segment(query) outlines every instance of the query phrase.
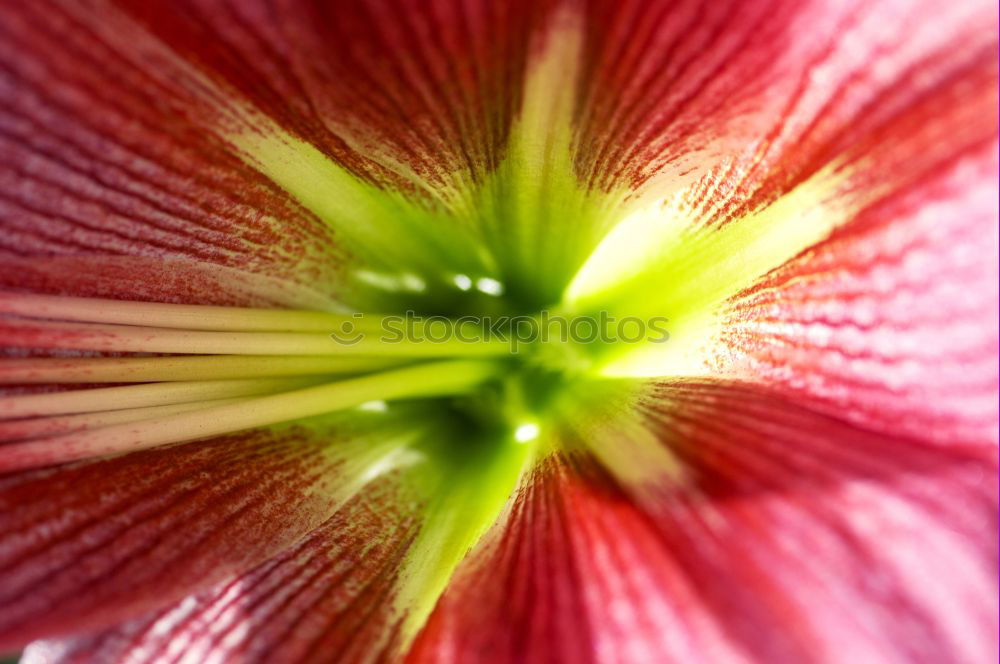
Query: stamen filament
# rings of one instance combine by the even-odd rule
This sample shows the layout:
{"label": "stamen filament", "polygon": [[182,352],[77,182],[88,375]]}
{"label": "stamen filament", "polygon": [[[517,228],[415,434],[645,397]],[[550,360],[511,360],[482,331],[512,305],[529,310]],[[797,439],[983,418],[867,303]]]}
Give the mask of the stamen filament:
{"label": "stamen filament", "polygon": [[59,416],[0,421],[0,442],[45,437],[108,426],[122,423],[140,421],[152,418],[232,403],[243,400],[239,398],[214,400],[146,407]]}
{"label": "stamen filament", "polygon": [[0,313],[25,317],[69,321],[118,324],[196,330],[237,331],[299,331],[328,332],[339,329],[344,322],[377,324],[379,317],[366,315],[364,319],[354,319],[349,315],[303,310],[290,310],[139,302],[107,299],[0,292]]}
{"label": "stamen filament", "polygon": [[142,357],[138,358],[41,358],[11,359],[0,362],[0,384],[136,382],[213,380],[279,376],[345,374],[379,370],[400,362],[394,358],[321,356],[225,356]]}
{"label": "stamen filament", "polygon": [[464,393],[494,375],[499,365],[489,362],[459,360],[427,364],[324,384],[224,405],[76,433],[3,445],[0,472],[148,448],[160,445],[204,438],[311,417],[356,406],[368,401],[444,396]]}
{"label": "stamen filament", "polygon": [[21,348],[90,350],[95,351],[251,355],[321,355],[399,357],[442,357],[502,355],[508,353],[508,345],[503,339],[463,341],[454,337],[438,341],[413,341],[404,339],[390,343],[383,342],[379,334],[359,334],[353,343],[340,342],[328,334],[289,332],[237,332],[195,331],[132,326],[8,319],[0,322],[0,346]]}
{"label": "stamen filament", "polygon": [[272,378],[266,379],[224,380],[155,383],[0,397],[0,418],[36,417],[50,415],[92,412],[201,401],[215,399],[250,396],[299,388],[318,381],[308,378]]}

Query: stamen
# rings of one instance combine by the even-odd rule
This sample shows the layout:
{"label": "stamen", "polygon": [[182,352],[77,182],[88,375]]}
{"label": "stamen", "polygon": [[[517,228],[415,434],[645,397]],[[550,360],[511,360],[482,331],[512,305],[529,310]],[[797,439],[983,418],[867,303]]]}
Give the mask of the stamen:
{"label": "stamen", "polygon": [[156,383],[0,397],[0,418],[36,417],[48,415],[80,413],[113,410],[256,395],[298,388],[317,381],[309,378],[271,378],[264,379],[224,380]]}
{"label": "stamen", "polygon": [[233,403],[242,399],[233,398],[158,406],[49,417],[0,421],[0,442],[6,442],[51,436],[92,429],[123,423],[140,421],[157,417]]}
{"label": "stamen", "polygon": [[427,364],[355,378],[208,408],[82,432],[4,445],[0,465],[1,472],[149,448],[160,445],[204,438],[316,416],[353,407],[372,400],[445,396],[464,393],[494,375],[500,366],[491,362],[469,361],[451,361]]}
{"label": "stamen", "polygon": [[367,316],[357,321],[352,316],[316,311],[227,307],[221,306],[171,304],[60,296],[0,292],[0,313],[32,318],[196,330],[235,331],[297,331],[328,332],[339,329],[344,322],[377,324],[379,316]]}
{"label": "stamen", "polygon": [[359,332],[347,342],[335,340],[330,334],[287,332],[241,332],[195,331],[135,326],[8,319],[0,321],[0,346],[41,349],[64,349],[121,352],[144,352],[198,354],[267,355],[317,355],[403,357],[437,357],[502,355],[508,352],[507,343],[501,339],[464,341],[454,338],[434,342],[403,340],[385,344],[379,334],[363,334]]}
{"label": "stamen", "polygon": [[0,384],[138,382],[212,380],[278,376],[346,374],[379,370],[400,362],[394,358],[319,356],[227,356],[198,356],[123,358],[43,358],[11,359],[0,362]]}

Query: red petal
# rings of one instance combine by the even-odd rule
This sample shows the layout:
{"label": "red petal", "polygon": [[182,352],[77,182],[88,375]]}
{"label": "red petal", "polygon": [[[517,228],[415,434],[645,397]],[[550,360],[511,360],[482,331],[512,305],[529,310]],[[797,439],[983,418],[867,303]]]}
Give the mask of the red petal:
{"label": "red petal", "polygon": [[[595,144],[608,178],[627,178],[635,187],[662,167],[673,176],[688,166],[656,163],[747,131],[754,139],[673,202],[667,212],[692,225],[706,227],[744,223],[750,211],[766,214],[772,201],[827,183],[815,204],[840,225],[829,238],[772,272],[730,304],[720,325],[724,342],[712,350],[706,373],[756,382],[868,428],[946,443],[996,441],[998,433],[997,141],[997,33],[992,3],[740,3],[733,17],[723,5],[706,4],[699,31],[683,28],[699,12],[684,4],[668,9],[633,6],[595,21],[595,44],[603,44],[593,76],[607,84],[626,85],[624,105],[604,106],[606,132]],[[692,59],[689,68],[673,74],[669,61],[704,45],[717,10],[719,45],[746,42],[740,58],[719,59],[719,75],[688,99],[682,91],[697,84],[719,52],[702,48],[708,59]],[[703,274],[721,274],[732,283],[737,245],[728,255],[698,256],[698,270],[682,265],[681,258],[666,256],[659,265],[665,281],[703,285]],[[664,47],[648,58],[604,59],[630,24]],[[792,212],[785,227],[824,222],[803,209],[801,218]],[[641,70],[657,82],[648,97],[639,97]],[[714,104],[722,110],[698,124],[695,109]],[[752,97],[751,107],[743,110],[726,86]],[[643,109],[655,108],[666,120],[643,124]],[[752,30],[751,15],[760,18],[765,32]],[[664,298],[660,311],[672,316],[670,298]],[[837,221],[841,204],[850,212]],[[765,38],[774,29],[781,39]]]}
{"label": "red petal", "polygon": [[871,434],[745,388],[706,386],[663,386],[644,414],[685,468],[681,478],[667,477],[656,487],[630,487],[635,503],[587,458],[554,460],[539,469],[520,494],[509,517],[464,565],[415,646],[412,661],[456,662],[873,661],[987,661],[996,654],[997,584],[997,464],[991,453],[943,449]]}
{"label": "red petal", "polygon": [[410,662],[604,662],[723,661],[734,651],[723,630],[701,603],[698,592],[646,519],[590,460],[554,460],[538,469],[520,495],[509,519],[493,540],[474,553],[438,607],[411,652]]}
{"label": "red petal", "polygon": [[[249,272],[306,283],[329,290],[336,279],[338,252],[328,228],[275,185],[242,161],[223,135],[227,129],[221,109],[240,100],[215,100],[160,44],[101,3],[21,3],[4,7],[0,27],[0,95],[3,99],[0,123],[0,284],[85,294],[130,291],[136,280],[129,270],[151,268],[142,278],[148,285],[156,274],[168,279],[164,285],[142,287],[142,296],[191,301],[219,301],[211,286],[231,275]],[[51,259],[68,256],[93,272],[97,258],[109,258],[107,271],[99,277],[85,273],[79,286],[66,260]],[[129,282],[117,287],[116,272]]]}
{"label": "red petal", "polygon": [[[938,133],[939,151],[996,132],[991,110],[995,107],[995,7],[989,2],[804,2],[780,0],[707,3],[697,0],[661,4],[638,1],[590,3],[587,12],[588,57],[580,119],[580,167],[584,180],[606,189],[625,182],[635,188],[655,177],[673,188],[716,167],[695,193],[695,203],[725,219],[750,197],[767,202],[836,158],[859,160],[874,137],[889,132],[930,135]],[[961,95],[949,102],[941,98],[959,79],[964,79]],[[881,176],[899,174],[882,168]],[[722,211],[709,208],[724,202]],[[905,160],[893,162],[907,169]]]}
{"label": "red petal", "polygon": [[334,308],[334,297],[320,284],[315,288],[288,278],[276,277],[208,262],[179,258],[136,256],[116,256],[97,253],[83,256],[9,256],[0,254],[0,286],[44,293],[54,293],[91,297],[153,302],[191,303],[196,304],[330,310]]}
{"label": "red petal", "polygon": [[8,475],[0,480],[0,650],[15,647],[37,637],[101,628],[161,606],[251,567],[285,549],[330,516],[337,500],[330,484],[340,482],[333,457],[323,450],[326,442],[298,427],[278,436],[264,432],[127,455],[108,460]]}
{"label": "red petal", "polygon": [[387,2],[280,2],[276,4],[255,0],[225,6],[203,0],[189,0],[180,7],[124,0],[120,3],[167,44],[202,71],[231,85],[289,130],[357,172],[385,178],[347,145],[403,173],[413,173],[432,185],[448,186],[455,171],[464,170],[479,177],[496,166],[512,116],[516,112],[527,51],[527,35],[545,10],[534,3],[519,0],[509,3],[471,3],[446,0],[422,4],[398,0]]}
{"label": "red petal", "polygon": [[390,479],[376,482],[300,543],[274,559],[207,592],[108,631],[91,636],[33,644],[26,653],[24,661],[68,664],[72,662],[131,663],[159,663],[181,655],[199,661],[322,662],[345,661],[376,661],[392,648],[400,616],[391,614],[391,593],[403,558],[420,522],[411,511],[417,503],[397,499]]}

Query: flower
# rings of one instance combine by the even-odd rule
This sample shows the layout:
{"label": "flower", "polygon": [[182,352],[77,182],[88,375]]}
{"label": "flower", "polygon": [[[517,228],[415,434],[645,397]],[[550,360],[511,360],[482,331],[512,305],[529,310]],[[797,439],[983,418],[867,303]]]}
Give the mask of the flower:
{"label": "flower", "polygon": [[[920,0],[610,1],[377,0],[352,2],[70,0],[5,4],[0,13],[0,347],[0,632],[0,650],[27,647],[24,662],[613,662],[988,661],[997,657],[997,30],[994,3]],[[542,321],[616,328],[603,342],[568,332],[542,339]]]}

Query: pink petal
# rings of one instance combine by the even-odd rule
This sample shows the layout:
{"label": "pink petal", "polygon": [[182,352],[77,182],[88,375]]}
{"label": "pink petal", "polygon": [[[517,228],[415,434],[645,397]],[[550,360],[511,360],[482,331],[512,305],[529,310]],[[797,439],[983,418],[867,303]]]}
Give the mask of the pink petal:
{"label": "pink petal", "polygon": [[907,435],[946,444],[997,441],[998,403],[998,349],[997,168],[995,148],[986,148],[947,169],[919,179],[867,209],[827,241],[775,271],[762,282],[730,303],[723,340],[715,364],[715,371],[779,390],[791,399],[811,403],[839,417],[893,435]]}
{"label": "pink petal", "polygon": [[681,476],[664,474],[658,484],[620,488],[589,456],[553,457],[534,472],[507,518],[465,563],[414,648],[411,661],[458,662],[871,661],[887,662],[986,661],[996,656],[997,584],[997,467],[994,452],[980,448],[947,450],[905,439],[885,438],[738,385],[664,385],[642,410],[644,421],[681,462]]}
{"label": "pink petal", "polygon": [[344,661],[377,661],[392,650],[400,622],[390,613],[393,583],[397,580],[400,563],[419,526],[414,503],[398,499],[391,477],[374,483],[331,518],[290,549],[267,562],[204,593],[101,633],[64,640],[35,643],[27,650],[24,661],[68,664],[72,662],[129,662],[133,664],[163,662],[182,655],[200,661],[321,662]]}
{"label": "pink petal", "polygon": [[[711,165],[717,141],[745,144],[682,194],[670,213],[691,225],[710,228],[737,223],[806,183],[830,180],[829,200],[816,200],[817,207],[847,205],[851,211],[829,238],[773,271],[724,307],[722,341],[708,357],[706,373],[760,384],[859,425],[887,433],[950,443],[996,441],[998,433],[997,103],[997,33],[994,4],[921,2],[807,3],[739,3],[735,10],[717,4],[672,5],[669,11],[651,3],[603,9],[592,28],[599,48],[593,78],[620,91],[627,103],[593,105],[593,154],[599,167],[591,176],[607,183],[626,180],[636,187],[654,177],[704,174],[695,164],[671,161],[681,153]],[[612,58],[625,34],[643,35],[642,48],[629,45],[620,61]],[[726,49],[740,47],[740,57],[725,58]],[[719,40],[719,49],[705,48],[708,38]],[[712,257],[698,258],[710,272]],[[689,275],[697,285],[700,270]]]}
{"label": "pink petal", "polygon": [[[957,146],[977,134],[994,135],[991,108],[995,106],[995,85],[988,80],[995,67],[995,5],[988,2],[951,3],[937,0],[865,2],[785,1],[707,3],[697,0],[661,4],[637,1],[588,3],[587,12],[588,60],[581,100],[579,165],[583,179],[604,189],[624,183],[636,188],[654,179],[670,189],[712,171],[692,194],[694,204],[723,205],[715,213],[726,219],[751,197],[758,203],[771,200],[838,156],[857,160],[875,135],[891,132],[928,135],[944,128],[942,148]],[[934,122],[899,122],[914,106]],[[964,80],[960,103],[946,103],[939,95],[951,95],[958,80]],[[965,121],[954,124],[949,120],[961,116]]]}
{"label": "pink petal", "polygon": [[280,435],[262,432],[131,454],[107,460],[5,475],[0,484],[0,651],[16,647],[36,638],[102,628],[177,600],[252,567],[285,549],[328,518],[338,504],[334,488],[341,481],[334,456],[325,451],[326,441],[302,428],[288,428]]}

